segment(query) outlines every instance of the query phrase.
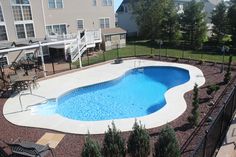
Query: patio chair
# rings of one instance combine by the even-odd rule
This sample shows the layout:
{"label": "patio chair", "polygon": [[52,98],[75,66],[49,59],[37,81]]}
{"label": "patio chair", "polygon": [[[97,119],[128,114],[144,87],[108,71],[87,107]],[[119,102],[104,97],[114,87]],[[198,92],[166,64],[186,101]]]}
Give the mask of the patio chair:
{"label": "patio chair", "polygon": [[0,97],[7,97],[11,95],[14,90],[14,85],[9,82],[5,82],[1,80],[0,81]]}

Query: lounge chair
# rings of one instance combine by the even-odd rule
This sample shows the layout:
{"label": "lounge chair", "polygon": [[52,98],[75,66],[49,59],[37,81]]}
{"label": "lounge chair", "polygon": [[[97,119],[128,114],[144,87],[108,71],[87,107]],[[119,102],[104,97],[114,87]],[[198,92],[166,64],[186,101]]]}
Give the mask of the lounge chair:
{"label": "lounge chair", "polygon": [[6,157],[14,155],[13,154],[12,149],[10,148],[8,144],[2,141],[0,141],[0,157]]}
{"label": "lounge chair", "polygon": [[42,157],[46,156],[50,151],[52,157],[53,156],[54,156],[52,149],[47,145],[43,145],[36,144],[33,142],[18,140],[14,141],[16,142],[10,143],[6,143],[2,141],[0,143],[0,157],[1,157],[1,154],[4,157],[24,156],[25,157]]}

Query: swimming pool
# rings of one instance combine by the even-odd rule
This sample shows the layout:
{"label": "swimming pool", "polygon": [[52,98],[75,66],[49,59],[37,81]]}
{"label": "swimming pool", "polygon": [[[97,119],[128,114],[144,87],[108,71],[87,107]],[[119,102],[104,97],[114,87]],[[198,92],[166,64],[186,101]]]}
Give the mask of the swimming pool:
{"label": "swimming pool", "polygon": [[162,67],[146,67],[133,69],[127,72],[121,77],[112,81],[110,81],[76,89],[65,94],[56,99],[48,101],[49,102],[31,108],[34,113],[45,115],[55,114],[56,113],[67,118],[84,121],[92,121],[105,120],[141,117],[157,111],[163,107],[166,103],[164,95],[168,89],[186,82],[189,80],[189,72],[183,69],[174,67]]}
{"label": "swimming pool", "polygon": [[[81,90],[80,96],[81,96],[92,92],[85,92],[94,89],[92,88],[97,88],[96,92],[109,89],[106,87],[113,88],[118,88],[122,82],[132,76],[138,76],[145,79],[156,80],[160,75],[165,76],[159,82],[165,91],[161,91],[164,93],[165,103],[163,106],[155,106],[156,98],[153,104],[149,104],[145,108],[142,102],[143,111],[143,116],[135,115],[125,118],[117,118],[106,120],[101,120],[102,118],[96,120],[86,119],[82,120],[77,117],[73,119],[64,113],[59,113],[59,106],[47,105],[52,109],[47,109],[45,103],[40,110],[32,110],[31,107],[39,104],[45,101],[45,99],[30,94],[21,96],[24,111],[21,111],[21,106],[19,100],[19,95],[15,95],[8,99],[4,105],[3,110],[4,117],[10,122],[16,125],[31,127],[50,129],[68,133],[83,134],[87,134],[89,129],[90,134],[101,134],[108,130],[107,128],[113,120],[118,129],[122,131],[131,131],[135,120],[143,122],[142,123],[147,129],[157,127],[173,121],[184,113],[187,107],[184,97],[185,93],[193,89],[195,83],[199,84],[199,87],[205,83],[205,79],[201,70],[197,67],[185,64],[136,59],[131,59],[129,60],[125,60],[120,64],[113,64],[110,62],[93,67],[72,71],[69,73],[65,73],[62,75],[51,77],[38,81],[38,88],[32,89],[32,93],[46,98],[50,100],[49,102],[58,101],[60,106],[60,101],[69,94]],[[178,85],[172,84],[179,78],[172,74],[175,72],[167,73],[155,73],[157,74],[147,72],[156,67],[157,68],[163,68],[168,67],[178,69],[189,76],[189,80]],[[140,101],[147,101],[143,99],[147,92],[155,91],[155,86],[152,86],[145,91],[141,90],[141,96],[138,97]],[[141,83],[136,83],[132,80],[128,85],[138,87],[142,85]],[[168,75],[172,80],[169,85],[166,78],[165,79]],[[125,90],[123,89],[120,94],[128,92],[129,88]],[[141,77],[141,73],[149,75]],[[101,96],[99,96],[96,100],[100,100]],[[137,93],[138,90],[135,91],[131,93]],[[86,114],[89,112],[81,112]],[[95,97],[90,99],[95,100]]]}

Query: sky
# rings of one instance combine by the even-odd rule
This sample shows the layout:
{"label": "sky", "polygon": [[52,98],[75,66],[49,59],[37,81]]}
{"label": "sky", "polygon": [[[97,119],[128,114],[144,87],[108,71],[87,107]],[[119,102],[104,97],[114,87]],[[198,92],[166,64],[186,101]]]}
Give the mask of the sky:
{"label": "sky", "polygon": [[114,0],[115,2],[114,8],[115,10],[113,11],[116,11],[120,5],[123,0]]}

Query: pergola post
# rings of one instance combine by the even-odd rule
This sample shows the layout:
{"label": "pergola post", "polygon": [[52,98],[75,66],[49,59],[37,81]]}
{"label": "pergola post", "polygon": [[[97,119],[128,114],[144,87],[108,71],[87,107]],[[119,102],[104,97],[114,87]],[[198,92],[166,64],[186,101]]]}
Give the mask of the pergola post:
{"label": "pergola post", "polygon": [[47,76],[46,71],[44,60],[43,52],[41,42],[39,42],[39,49],[41,57],[42,65],[44,77],[46,77]]}

